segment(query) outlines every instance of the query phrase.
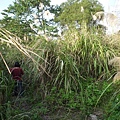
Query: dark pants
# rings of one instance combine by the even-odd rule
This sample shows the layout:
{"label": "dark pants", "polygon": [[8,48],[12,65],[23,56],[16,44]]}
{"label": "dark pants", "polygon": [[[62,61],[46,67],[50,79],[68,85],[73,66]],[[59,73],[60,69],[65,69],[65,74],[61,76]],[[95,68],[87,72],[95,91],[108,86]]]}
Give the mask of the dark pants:
{"label": "dark pants", "polygon": [[19,95],[20,97],[22,94],[22,81],[20,80],[16,80],[15,83],[14,91],[14,95],[17,96]]}

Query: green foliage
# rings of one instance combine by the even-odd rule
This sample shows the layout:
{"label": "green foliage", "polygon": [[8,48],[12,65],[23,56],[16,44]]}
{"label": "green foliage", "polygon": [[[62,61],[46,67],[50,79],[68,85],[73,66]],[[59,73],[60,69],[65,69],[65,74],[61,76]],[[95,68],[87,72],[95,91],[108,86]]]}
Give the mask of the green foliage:
{"label": "green foliage", "polygon": [[6,38],[6,42],[8,42],[10,47],[8,48],[5,44],[1,44],[4,49],[4,51],[1,47],[1,53],[3,53],[4,58],[7,62],[8,66],[11,67],[15,60],[21,61],[22,68],[24,69],[25,73],[23,80],[25,86],[24,90],[24,96],[21,98],[13,98],[11,95],[13,84],[10,79],[6,68],[2,60],[0,61],[3,67],[0,70],[5,71],[5,76],[1,75],[1,80],[5,80],[10,81],[6,83],[2,82],[3,85],[7,86],[9,89],[6,89],[5,98],[5,104],[0,108],[3,112],[1,114],[1,118],[14,119],[42,119],[47,114],[52,114],[56,111],[66,109],[70,111],[79,111],[82,115],[83,119],[91,114],[97,109],[102,109],[103,113],[105,112],[104,118],[109,119],[117,117],[119,112],[119,84],[112,84],[111,80],[112,72],[108,66],[108,60],[119,53],[119,49],[118,45],[112,44],[110,40],[104,36],[100,34],[96,35],[91,32],[85,33],[80,33],[76,29],[71,29],[67,31],[64,37],[64,40],[51,41],[47,41],[42,37],[33,37],[33,41],[26,46],[21,44],[17,41],[16,42],[12,39],[7,40],[11,34],[5,34],[5,31],[1,32],[2,38]]}
{"label": "green foliage", "polygon": [[[80,91],[76,93],[75,91],[71,91],[70,93],[66,93],[64,89],[59,89],[55,87],[52,88],[50,92],[45,99],[45,101],[49,107],[52,111],[54,113],[57,109],[63,107],[61,108],[66,108],[71,110],[75,110],[82,111],[83,114],[88,115],[93,111],[95,111],[97,108],[102,109],[105,111],[106,115],[104,116],[105,120],[106,118],[110,118],[111,115],[113,119],[114,118],[119,115],[119,98],[120,96],[118,91],[116,95],[115,92],[116,94],[114,87],[115,87],[114,85],[107,88],[108,85],[109,87],[109,83],[107,82],[98,82],[94,83],[92,79],[87,79],[89,80],[84,82],[82,88],[83,86],[84,92]],[[99,102],[96,107],[96,102],[97,102],[99,97],[105,89],[107,89],[106,90],[99,101]],[[83,96],[81,96],[81,92],[83,92]]]}
{"label": "green foliage", "polygon": [[61,5],[61,13],[60,11],[59,16],[56,16],[55,20],[61,23],[61,25],[68,25],[68,26],[72,24],[72,25],[76,26],[76,22],[77,23],[77,27],[78,26],[83,24],[83,22],[87,24],[88,25],[90,25],[92,20],[91,12],[95,13],[95,12],[103,10],[102,6],[101,5],[98,1],[94,0],[90,1],[92,0],[68,0],[68,1],[62,4]]}
{"label": "green foliage", "polygon": [[106,113],[108,113],[104,116],[108,119],[106,120],[113,120],[111,119],[119,120],[119,116],[120,106],[120,91],[119,86],[120,88],[120,82],[118,82],[112,86],[113,90],[112,88],[111,97],[109,93],[108,98],[110,96],[109,102],[106,104],[105,108],[104,108]]}
{"label": "green foliage", "polygon": [[[42,34],[54,35],[54,33],[58,32],[58,31],[54,25],[55,24],[52,19],[48,16],[50,16],[50,14],[56,14],[56,11],[60,10],[56,7],[50,5],[50,0],[42,0],[44,1],[38,0],[18,0],[14,2],[13,1],[13,5],[10,5],[8,8],[4,10],[2,14],[4,15],[4,19],[1,22],[1,26],[4,22],[4,28],[5,28],[14,33],[18,36],[21,37],[21,35],[23,40],[23,36],[29,35],[37,33]],[[9,28],[12,26],[12,29]],[[49,20],[48,18],[49,17]]]}
{"label": "green foliage", "polygon": [[35,35],[35,32],[31,29],[29,24],[26,22],[21,22],[23,21],[10,17],[6,16],[1,20],[0,21],[1,28],[4,28],[12,33],[14,33],[14,34],[22,39],[24,39],[24,37],[30,36],[29,35],[34,33]]}

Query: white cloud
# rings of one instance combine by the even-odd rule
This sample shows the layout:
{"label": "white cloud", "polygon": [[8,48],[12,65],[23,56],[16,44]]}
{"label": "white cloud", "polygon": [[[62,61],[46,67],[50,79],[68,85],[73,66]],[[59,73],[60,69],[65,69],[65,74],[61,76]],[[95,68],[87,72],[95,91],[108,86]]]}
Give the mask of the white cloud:
{"label": "white cloud", "polygon": [[68,1],[66,0],[51,0],[51,4],[54,5],[60,5],[62,3]]}
{"label": "white cloud", "polygon": [[98,0],[103,6],[105,11],[108,12],[109,10],[109,1],[111,0]]}

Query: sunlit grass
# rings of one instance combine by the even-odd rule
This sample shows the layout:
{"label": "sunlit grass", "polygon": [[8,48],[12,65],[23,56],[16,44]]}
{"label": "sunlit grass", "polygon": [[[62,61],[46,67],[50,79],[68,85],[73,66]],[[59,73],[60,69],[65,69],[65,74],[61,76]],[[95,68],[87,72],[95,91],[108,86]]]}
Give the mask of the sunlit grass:
{"label": "sunlit grass", "polygon": [[[44,101],[50,95],[51,99],[56,98],[56,96],[61,97],[58,101],[54,100],[60,104],[62,102],[65,96],[65,101],[68,101],[67,105],[70,107],[74,106],[78,109],[83,110],[85,113],[87,108],[92,110],[92,107],[96,107],[101,104],[105,96],[107,96],[107,91],[109,94],[109,89],[112,89],[112,84],[109,82],[112,78],[113,72],[108,66],[108,61],[115,56],[119,55],[120,50],[119,47],[119,41],[116,36],[109,37],[98,34],[98,35],[89,32],[84,34],[73,30],[72,32],[66,33],[63,40],[59,39],[60,40],[47,41],[42,37],[38,36],[33,38],[30,43],[26,45],[22,44],[22,40],[13,34],[3,29],[0,29],[0,36],[1,45],[5,46],[4,51],[1,48],[1,53],[4,53],[3,56],[6,61],[7,66],[12,66],[16,59],[21,62],[21,65],[25,72],[24,81],[22,81],[27,83],[25,90],[28,91],[25,95],[30,97],[34,92],[32,102],[42,99]],[[115,94],[107,102],[111,103],[112,101],[119,94]],[[105,80],[107,85],[98,87],[100,83],[104,84]],[[116,108],[120,102],[118,101],[112,109]],[[21,118],[27,115],[23,113],[19,114]],[[73,93],[77,95],[77,98],[71,96]],[[53,95],[52,91],[54,87],[56,88]],[[2,66],[4,66],[4,64],[1,60]],[[91,105],[90,108],[86,105]],[[46,101],[51,104],[50,101]],[[29,115],[25,117],[29,117]],[[11,117],[13,118],[17,116]],[[63,92],[60,91],[63,90]]]}

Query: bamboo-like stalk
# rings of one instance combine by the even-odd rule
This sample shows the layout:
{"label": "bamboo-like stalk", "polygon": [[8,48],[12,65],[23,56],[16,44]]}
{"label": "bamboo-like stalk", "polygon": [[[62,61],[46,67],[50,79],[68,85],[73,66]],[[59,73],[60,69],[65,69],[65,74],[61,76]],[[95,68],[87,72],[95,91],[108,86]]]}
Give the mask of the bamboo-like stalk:
{"label": "bamboo-like stalk", "polygon": [[[8,31],[6,29],[0,28],[0,34],[5,38],[0,38],[1,41],[14,45],[20,52],[32,60],[33,62],[34,63],[39,66],[39,67],[38,67],[37,67],[39,71],[39,68],[40,67],[49,77],[51,76],[46,72],[44,67],[42,65],[38,64],[38,62],[28,53],[31,53],[45,61],[44,59],[34,52],[23,47],[18,41],[23,41],[21,39]],[[8,70],[8,66],[6,66],[7,68]]]}
{"label": "bamboo-like stalk", "polygon": [[0,51],[0,55],[7,69],[10,74],[11,74],[10,70],[3,56],[1,52]]}

